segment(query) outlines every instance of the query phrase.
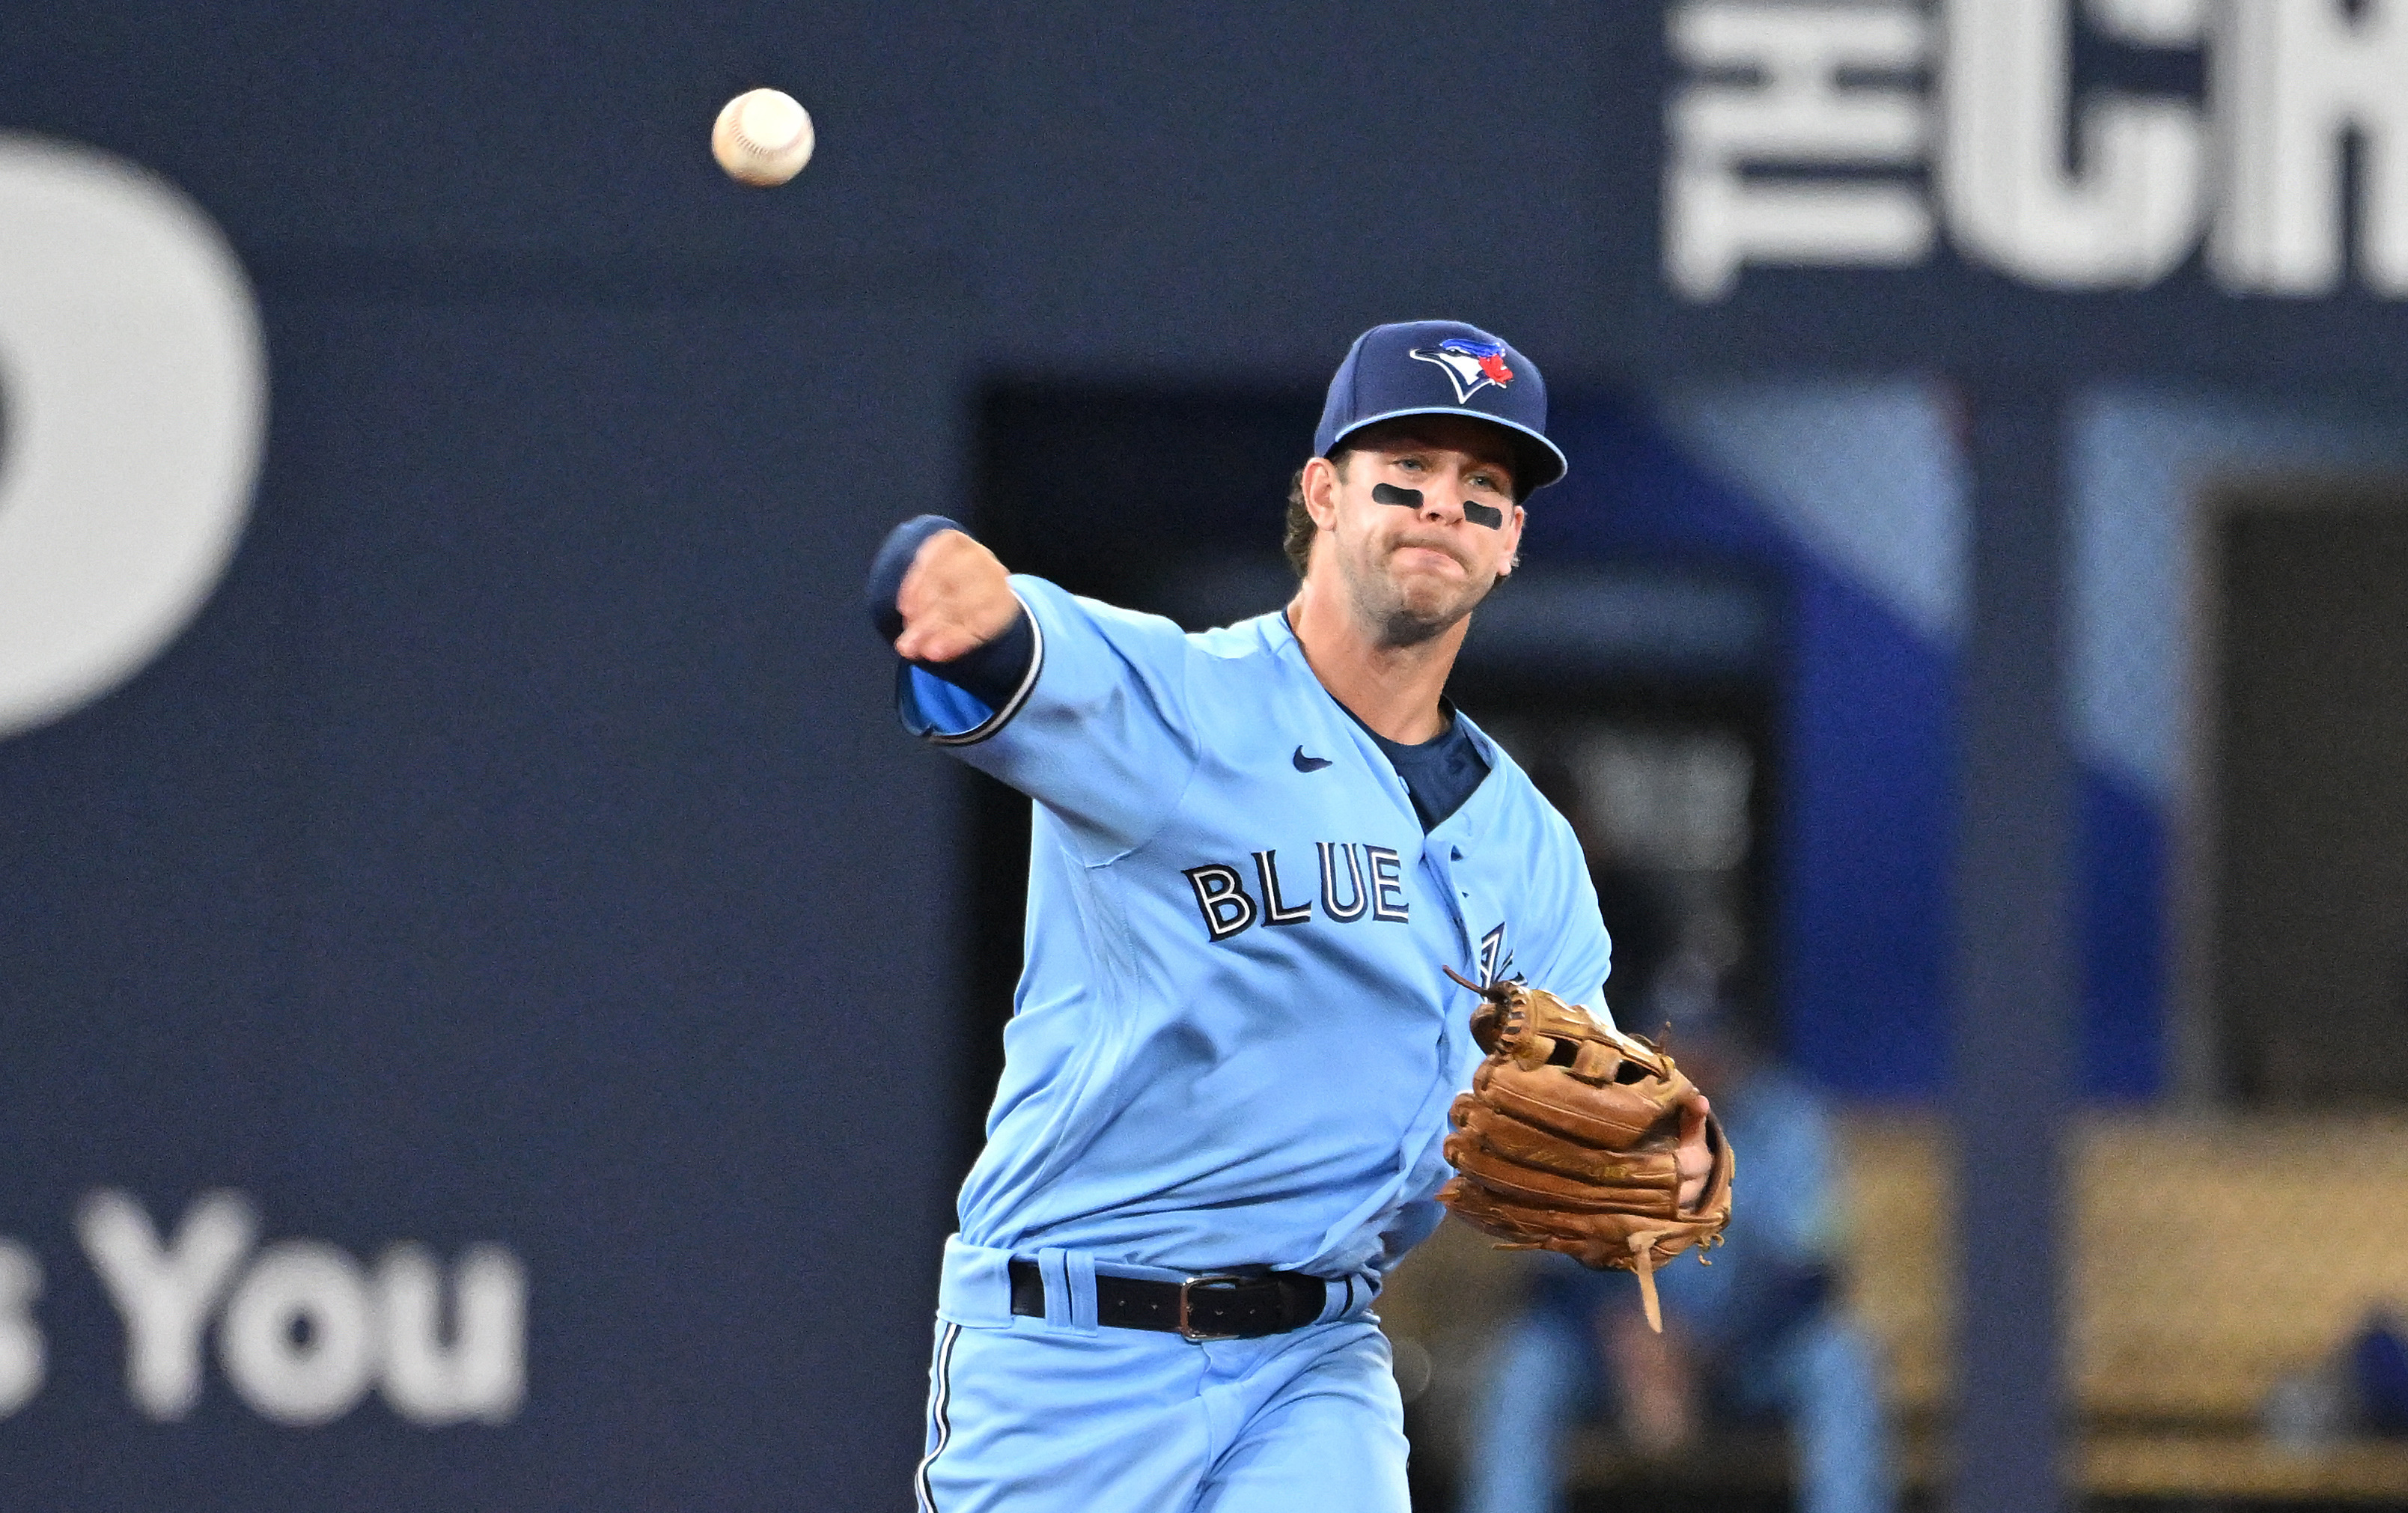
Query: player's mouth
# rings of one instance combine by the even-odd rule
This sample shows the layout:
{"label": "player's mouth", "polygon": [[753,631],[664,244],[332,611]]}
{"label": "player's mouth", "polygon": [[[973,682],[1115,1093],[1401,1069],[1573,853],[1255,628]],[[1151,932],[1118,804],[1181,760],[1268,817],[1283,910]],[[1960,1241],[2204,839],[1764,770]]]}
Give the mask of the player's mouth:
{"label": "player's mouth", "polygon": [[1392,549],[1392,556],[1401,568],[1418,567],[1426,569],[1435,566],[1427,559],[1436,557],[1466,573],[1469,572],[1469,565],[1450,546],[1442,542],[1425,540],[1408,540],[1398,542]]}

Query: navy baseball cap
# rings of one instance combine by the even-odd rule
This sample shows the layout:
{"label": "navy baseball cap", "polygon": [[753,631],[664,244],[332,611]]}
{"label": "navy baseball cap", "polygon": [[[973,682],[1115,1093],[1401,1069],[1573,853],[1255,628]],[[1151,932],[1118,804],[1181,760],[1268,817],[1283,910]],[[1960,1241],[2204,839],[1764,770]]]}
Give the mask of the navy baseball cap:
{"label": "navy baseball cap", "polygon": [[1523,497],[1561,479],[1569,467],[1563,454],[1545,435],[1546,387],[1536,365],[1498,338],[1463,322],[1423,321],[1379,325],[1359,336],[1332,379],[1314,443],[1317,454],[1326,456],[1355,430],[1384,420],[1418,414],[1460,414],[1493,423],[1515,434],[1516,482]]}

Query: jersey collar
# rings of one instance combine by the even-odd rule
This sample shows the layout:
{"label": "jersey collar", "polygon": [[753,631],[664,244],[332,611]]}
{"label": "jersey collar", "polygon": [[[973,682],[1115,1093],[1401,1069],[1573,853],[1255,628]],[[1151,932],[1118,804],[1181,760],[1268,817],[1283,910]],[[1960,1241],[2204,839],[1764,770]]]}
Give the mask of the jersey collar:
{"label": "jersey collar", "polygon": [[[1489,778],[1483,781],[1453,814],[1426,833],[1433,837],[1443,831],[1457,830],[1469,834],[1471,816],[1491,800],[1489,795],[1498,785],[1494,781],[1508,758],[1494,739],[1448,699],[1441,702],[1471,738],[1489,766]],[[1327,689],[1312,668],[1283,606],[1261,617],[1265,636],[1277,655],[1291,661],[1296,674],[1308,681],[1333,708],[1368,739],[1369,728]],[[1404,785],[1382,754],[1381,765],[1386,771],[1396,800],[1420,824]]]}

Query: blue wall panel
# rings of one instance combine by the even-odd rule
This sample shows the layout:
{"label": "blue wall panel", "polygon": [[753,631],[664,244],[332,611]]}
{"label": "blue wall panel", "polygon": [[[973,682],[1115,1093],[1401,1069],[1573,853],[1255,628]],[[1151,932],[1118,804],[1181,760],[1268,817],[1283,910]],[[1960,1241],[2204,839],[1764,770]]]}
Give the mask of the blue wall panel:
{"label": "blue wall panel", "polygon": [[1806,570],[1797,582],[1795,634],[1785,700],[1785,811],[1778,843],[1782,985],[1790,1053],[1829,1085],[1857,1097],[1931,1096],[1946,1075],[1950,872],[1956,801],[1953,659],[1933,649],[1865,592],[1824,571]]}
{"label": "blue wall panel", "polygon": [[2081,1019],[2086,1087],[2094,1097],[2110,1100],[2149,1099],[2161,1094],[2166,1085],[2169,929],[2167,906],[2169,823],[2164,813],[2129,785],[2091,762],[2077,773],[2080,810],[2077,848],[2078,932],[2083,986]]}

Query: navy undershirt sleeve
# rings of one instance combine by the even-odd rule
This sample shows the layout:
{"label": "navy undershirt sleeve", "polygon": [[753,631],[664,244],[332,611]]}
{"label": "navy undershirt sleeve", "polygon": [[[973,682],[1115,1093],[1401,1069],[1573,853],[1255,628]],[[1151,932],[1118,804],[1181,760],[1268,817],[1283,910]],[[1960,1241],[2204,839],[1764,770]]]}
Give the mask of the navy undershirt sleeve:
{"label": "navy undershirt sleeve", "polygon": [[1410,745],[1393,742],[1364,728],[1388,758],[1405,785],[1426,834],[1454,814],[1488,775],[1489,767],[1463,723],[1449,712],[1447,729],[1429,742]]}
{"label": "navy undershirt sleeve", "polygon": [[[970,693],[996,710],[1008,704],[1025,682],[1035,654],[1034,630],[1025,607],[1002,635],[945,664],[916,662],[935,677]],[[893,528],[874,556],[865,587],[865,602],[874,628],[891,645],[905,627],[896,601],[902,583],[922,543],[942,530],[967,530],[950,518],[932,514],[914,517]]]}

